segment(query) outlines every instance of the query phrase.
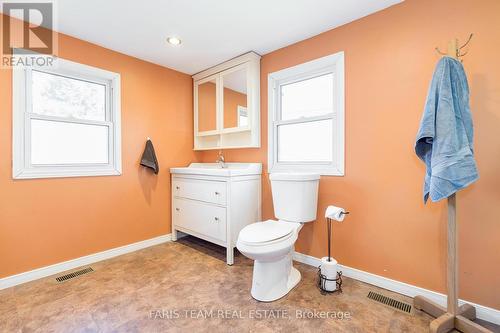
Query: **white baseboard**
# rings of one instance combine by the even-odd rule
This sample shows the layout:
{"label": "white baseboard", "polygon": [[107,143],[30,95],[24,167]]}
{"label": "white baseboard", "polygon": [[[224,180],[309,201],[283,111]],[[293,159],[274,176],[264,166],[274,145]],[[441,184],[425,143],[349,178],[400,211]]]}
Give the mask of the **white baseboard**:
{"label": "white baseboard", "polygon": [[[441,293],[436,292],[384,277],[339,264],[339,269],[342,270],[343,276],[351,278],[389,290],[395,292],[411,297],[419,295],[423,296],[445,307],[446,305],[447,296]],[[500,324],[500,310],[469,302],[468,303],[476,308],[476,314],[478,318],[497,324]],[[317,267],[321,264],[321,260],[315,257],[296,252],[295,251],[293,258],[297,261],[312,266]],[[459,300],[460,305],[467,301]]]}
{"label": "white baseboard", "polygon": [[170,241],[171,239],[171,234],[166,234],[164,235],[134,243],[78,258],[48,266],[0,279],[0,290],[11,287],[31,281],[49,276],[90,264],[132,252],[149,247]]}

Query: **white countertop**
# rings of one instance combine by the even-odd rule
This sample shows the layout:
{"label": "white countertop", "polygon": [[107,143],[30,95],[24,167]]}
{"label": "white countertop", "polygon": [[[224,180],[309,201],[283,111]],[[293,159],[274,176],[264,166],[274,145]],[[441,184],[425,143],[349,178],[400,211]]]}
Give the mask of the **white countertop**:
{"label": "white countertop", "polygon": [[262,163],[225,163],[225,168],[223,168],[217,163],[192,163],[186,167],[180,167],[170,168],[170,172],[173,174],[190,174],[199,175],[220,176],[224,176],[228,177],[233,176],[256,175],[260,175],[262,172]]}

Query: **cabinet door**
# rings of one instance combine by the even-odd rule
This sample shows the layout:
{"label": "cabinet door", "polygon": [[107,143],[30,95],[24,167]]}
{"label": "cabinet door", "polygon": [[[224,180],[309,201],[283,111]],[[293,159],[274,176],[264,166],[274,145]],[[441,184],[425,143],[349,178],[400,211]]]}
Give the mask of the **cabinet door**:
{"label": "cabinet door", "polygon": [[250,106],[248,78],[249,78],[249,69],[248,64],[245,63],[225,71],[221,73],[222,98],[221,99],[221,113],[223,132],[227,132],[229,130],[232,132],[247,130],[251,130],[251,120],[252,118],[250,114],[251,110]]}
{"label": "cabinet door", "polygon": [[226,240],[226,208],[212,205],[192,200],[175,198],[173,201],[173,220],[175,225],[197,233],[195,236],[207,236],[225,243]]}
{"label": "cabinet door", "polygon": [[218,117],[217,113],[219,102],[217,97],[218,95],[218,76],[214,75],[194,83],[195,105],[195,119],[196,133],[199,135],[207,135],[216,134],[218,129],[217,122]]}

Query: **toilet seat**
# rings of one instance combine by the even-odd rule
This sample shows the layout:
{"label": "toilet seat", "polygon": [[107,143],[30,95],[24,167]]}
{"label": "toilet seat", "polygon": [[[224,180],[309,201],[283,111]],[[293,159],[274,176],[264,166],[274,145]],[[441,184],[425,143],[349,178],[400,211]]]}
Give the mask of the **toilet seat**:
{"label": "toilet seat", "polygon": [[268,220],[263,222],[259,222],[248,225],[241,230],[239,236],[239,241],[244,244],[256,246],[262,246],[284,241],[291,237],[298,226],[294,223],[284,222],[272,220]]}

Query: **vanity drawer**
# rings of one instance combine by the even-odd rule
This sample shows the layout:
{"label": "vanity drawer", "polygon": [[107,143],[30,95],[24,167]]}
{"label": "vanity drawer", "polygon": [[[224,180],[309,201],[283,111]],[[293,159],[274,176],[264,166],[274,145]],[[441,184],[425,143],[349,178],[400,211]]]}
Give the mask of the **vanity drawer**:
{"label": "vanity drawer", "polygon": [[175,226],[179,226],[209,237],[225,242],[226,240],[226,208],[189,200],[175,198],[173,201],[173,221]]}
{"label": "vanity drawer", "polygon": [[226,182],[210,181],[194,179],[174,179],[172,182],[172,191],[175,197],[193,199],[221,205],[226,205]]}

